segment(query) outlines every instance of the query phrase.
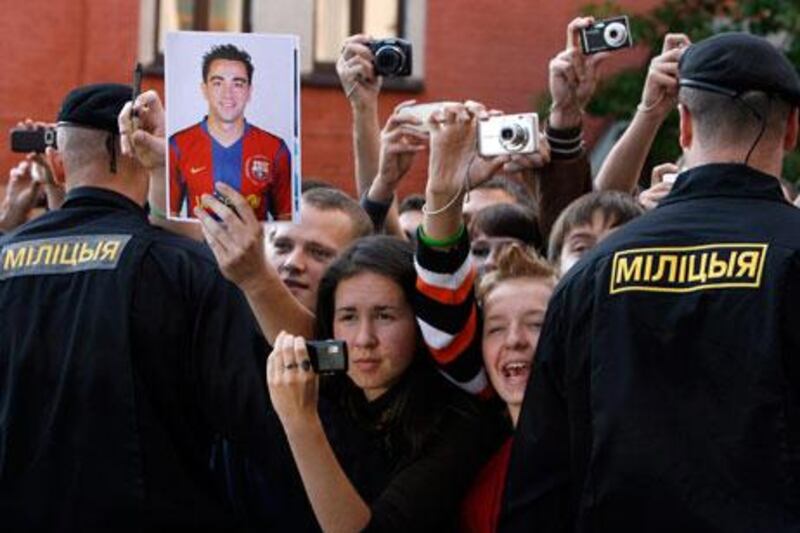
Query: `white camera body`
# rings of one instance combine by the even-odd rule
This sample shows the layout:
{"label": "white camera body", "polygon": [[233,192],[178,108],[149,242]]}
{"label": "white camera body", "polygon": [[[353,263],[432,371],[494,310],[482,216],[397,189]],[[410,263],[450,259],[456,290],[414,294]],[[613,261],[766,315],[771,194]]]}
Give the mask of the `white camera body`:
{"label": "white camera body", "polygon": [[493,116],[478,123],[478,152],[483,157],[491,157],[512,154],[532,154],[538,149],[539,141],[539,122],[537,113],[525,113]]}

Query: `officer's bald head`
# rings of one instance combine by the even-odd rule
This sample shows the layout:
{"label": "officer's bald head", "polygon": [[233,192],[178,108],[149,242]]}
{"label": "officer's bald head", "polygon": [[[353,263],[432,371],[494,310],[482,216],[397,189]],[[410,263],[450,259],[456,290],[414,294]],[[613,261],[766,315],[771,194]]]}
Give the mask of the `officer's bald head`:
{"label": "officer's bald head", "polygon": [[700,145],[706,148],[741,146],[749,148],[755,140],[763,125],[764,131],[761,142],[769,143],[780,142],[785,134],[787,122],[793,107],[778,95],[770,95],[760,91],[749,91],[735,98],[722,94],[683,86],[679,93],[679,101],[691,114],[696,138]]}
{"label": "officer's bald head", "polygon": [[110,168],[111,160],[111,155],[107,147],[109,134],[103,131],[80,127],[64,126],[59,126],[57,136],[57,144],[67,175],[80,171],[88,166],[103,165]]}

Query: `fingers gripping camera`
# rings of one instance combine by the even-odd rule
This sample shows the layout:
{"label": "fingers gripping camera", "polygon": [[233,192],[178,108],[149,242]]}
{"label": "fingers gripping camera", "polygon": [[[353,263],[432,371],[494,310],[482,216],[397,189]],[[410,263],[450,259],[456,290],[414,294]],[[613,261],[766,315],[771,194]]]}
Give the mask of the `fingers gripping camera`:
{"label": "fingers gripping camera", "polygon": [[539,129],[537,113],[494,116],[479,122],[478,127],[478,152],[483,157],[491,157],[510,154],[530,154],[535,152],[538,148],[539,143],[538,134]]}

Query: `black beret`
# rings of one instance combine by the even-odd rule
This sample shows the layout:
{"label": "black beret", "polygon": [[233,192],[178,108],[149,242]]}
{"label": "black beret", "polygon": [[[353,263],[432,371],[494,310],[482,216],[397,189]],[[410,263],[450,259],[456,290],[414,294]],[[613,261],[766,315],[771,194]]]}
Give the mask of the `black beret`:
{"label": "black beret", "polygon": [[679,65],[680,86],[688,87],[726,94],[732,97],[748,91],[760,91],[770,94],[776,94],[795,105],[800,105],[800,78],[796,69],[783,53],[764,38],[741,32],[730,32],[716,35],[690,46],[682,56]]}
{"label": "black beret", "polygon": [[115,133],[119,132],[118,121],[118,116],[124,106],[132,97],[132,88],[126,85],[116,84],[95,84],[77,88],[70,92],[64,100],[57,119],[59,123],[68,123]]}

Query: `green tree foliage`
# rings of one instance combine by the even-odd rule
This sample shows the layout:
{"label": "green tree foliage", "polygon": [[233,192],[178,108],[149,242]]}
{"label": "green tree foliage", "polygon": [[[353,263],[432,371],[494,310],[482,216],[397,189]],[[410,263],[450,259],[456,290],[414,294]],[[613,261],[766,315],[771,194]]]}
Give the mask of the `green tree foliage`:
{"label": "green tree foliage", "polygon": [[[632,31],[635,44],[648,47],[651,58],[659,54],[665,33],[686,33],[694,43],[718,32],[739,30],[767,36],[773,41],[780,44],[796,67],[800,64],[800,0],[665,0],[661,5],[644,14],[631,16]],[[631,118],[640,99],[647,70],[647,63],[641,69],[625,70],[606,80],[601,84],[587,110],[591,114],[620,120]],[[680,148],[677,143],[678,133],[678,113],[673,111],[664,123],[655,141],[650,154],[650,165],[675,160],[680,154]],[[613,0],[586,6],[583,11],[600,19],[625,13]],[[784,167],[784,177],[793,182],[800,182],[800,153],[796,150],[787,156]]]}

